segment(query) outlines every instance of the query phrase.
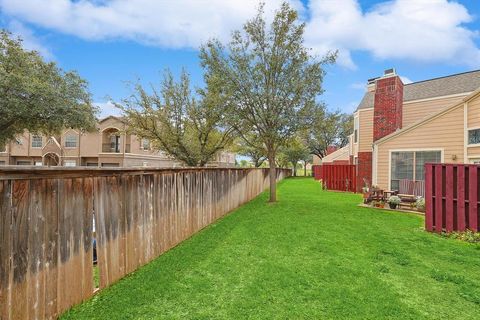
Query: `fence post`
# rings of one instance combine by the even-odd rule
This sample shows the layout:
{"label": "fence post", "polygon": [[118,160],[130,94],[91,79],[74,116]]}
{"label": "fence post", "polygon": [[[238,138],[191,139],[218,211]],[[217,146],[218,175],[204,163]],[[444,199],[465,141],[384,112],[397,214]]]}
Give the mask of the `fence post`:
{"label": "fence post", "polygon": [[465,165],[458,165],[457,168],[457,231],[465,231],[466,224],[465,213]]}

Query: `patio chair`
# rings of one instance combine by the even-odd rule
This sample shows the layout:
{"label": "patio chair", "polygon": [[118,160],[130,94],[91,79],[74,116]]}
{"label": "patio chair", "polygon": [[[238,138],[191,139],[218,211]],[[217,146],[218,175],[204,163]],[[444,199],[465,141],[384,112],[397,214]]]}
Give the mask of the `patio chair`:
{"label": "patio chair", "polygon": [[368,179],[364,178],[363,177],[364,184],[369,190],[368,195],[365,199],[364,197],[364,203],[367,204],[372,202],[373,201],[384,201],[384,193],[382,189],[374,188],[370,183]]}
{"label": "patio chair", "polygon": [[415,182],[413,194],[418,197],[418,196],[425,197],[425,181],[423,180],[419,180]]}

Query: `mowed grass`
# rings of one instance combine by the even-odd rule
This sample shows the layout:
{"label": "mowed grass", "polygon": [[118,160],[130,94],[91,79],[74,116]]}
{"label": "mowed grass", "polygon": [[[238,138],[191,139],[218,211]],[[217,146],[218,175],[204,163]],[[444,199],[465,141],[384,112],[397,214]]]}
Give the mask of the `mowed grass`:
{"label": "mowed grass", "polygon": [[437,236],[423,231],[423,217],[357,207],[361,199],[358,195],[322,191],[319,184],[309,177],[284,180],[278,188],[279,203],[269,204],[265,193],[101,293],[63,315],[62,319],[326,319],[382,319],[386,318],[411,319],[478,319],[480,315],[480,246]]}

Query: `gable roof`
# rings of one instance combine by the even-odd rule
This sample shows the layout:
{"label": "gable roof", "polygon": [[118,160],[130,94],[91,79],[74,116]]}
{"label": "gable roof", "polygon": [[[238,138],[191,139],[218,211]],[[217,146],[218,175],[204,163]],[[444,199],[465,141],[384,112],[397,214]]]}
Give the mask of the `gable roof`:
{"label": "gable roof", "polygon": [[439,117],[457,108],[463,106],[467,102],[479,96],[480,92],[480,87],[476,90],[464,98],[459,102],[442,109],[438,112],[428,116],[408,126],[398,130],[378,140],[373,143],[374,145],[378,145],[390,140],[396,137],[412,130]]}
{"label": "gable roof", "polygon": [[347,145],[329,154],[323,158],[322,157],[322,162],[334,162],[332,161],[337,160],[340,158],[345,158],[345,160],[348,160],[349,158],[349,146],[347,143]]}
{"label": "gable roof", "polygon": [[[456,94],[467,93],[471,93],[480,87],[480,70],[476,70],[467,72],[421,81],[404,85],[403,100],[405,102],[415,100],[431,98]],[[366,92],[357,109],[373,108],[374,104],[374,92]]]}
{"label": "gable roof", "polygon": [[125,121],[124,117],[120,116],[116,116],[110,115],[103,118],[104,119],[100,119],[99,118],[98,123],[102,123],[110,119],[112,119],[120,121],[123,123],[125,122]]}

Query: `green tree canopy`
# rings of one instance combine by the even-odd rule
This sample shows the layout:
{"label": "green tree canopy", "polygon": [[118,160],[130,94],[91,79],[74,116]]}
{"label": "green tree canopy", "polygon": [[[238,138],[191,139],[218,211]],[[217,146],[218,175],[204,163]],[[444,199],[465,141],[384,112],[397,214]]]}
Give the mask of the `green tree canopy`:
{"label": "green tree canopy", "polygon": [[297,165],[299,162],[309,158],[310,154],[310,150],[309,149],[301,138],[297,136],[289,140],[286,145],[281,148],[280,151],[284,156],[287,161],[292,165],[293,169],[293,175],[296,176],[297,174]]}
{"label": "green tree canopy", "polygon": [[179,82],[175,81],[171,73],[166,70],[160,90],[153,88],[151,95],[139,84],[136,85],[134,95],[115,105],[123,111],[130,131],[139,136],[151,140],[153,148],[164,151],[171,156],[189,166],[204,166],[231,143],[233,129],[224,123],[226,100],[214,83],[218,78],[212,77],[206,79],[207,85],[206,89],[197,91],[198,95],[193,95],[190,88],[190,82],[188,74],[183,70]]}
{"label": "green tree canopy", "polygon": [[87,88],[87,82],[81,78],[77,73],[72,71],[66,72],[61,69],[53,62],[45,62],[37,52],[25,50],[22,46],[22,39],[14,38],[6,31],[0,31],[0,146],[26,130],[47,135],[58,133],[61,129],[70,127],[87,130],[94,130],[96,121],[95,116],[96,110],[91,103],[91,98]]}
{"label": "green tree canopy", "polygon": [[307,122],[318,95],[322,93],[322,83],[325,73],[323,65],[334,62],[335,55],[329,54],[321,60],[315,59],[304,45],[304,24],[298,22],[298,13],[285,2],[275,14],[273,21],[268,28],[264,17],[263,6],[261,6],[256,16],[245,24],[242,31],[235,31],[229,44],[226,46],[215,40],[210,41],[201,48],[201,61],[207,75],[223,79],[218,83],[229,98],[229,120],[243,138],[248,139],[245,133],[253,133],[266,150],[270,169],[270,202],[276,201],[276,157],[278,149]]}
{"label": "green tree canopy", "polygon": [[248,161],[246,159],[242,159],[241,161],[240,159],[240,167],[241,167],[245,168],[250,166]]}
{"label": "green tree canopy", "polygon": [[336,111],[332,112],[327,110],[325,106],[321,104],[318,104],[312,114],[312,124],[304,132],[304,136],[311,153],[321,158],[325,157],[329,146],[333,146],[342,147],[348,144],[348,138],[353,130],[353,116]]}
{"label": "green tree canopy", "polygon": [[251,133],[245,135],[247,139],[240,138],[236,139],[235,144],[234,151],[239,154],[250,158],[252,162],[255,167],[261,167],[267,158],[265,149],[259,141],[257,141],[257,136]]}

